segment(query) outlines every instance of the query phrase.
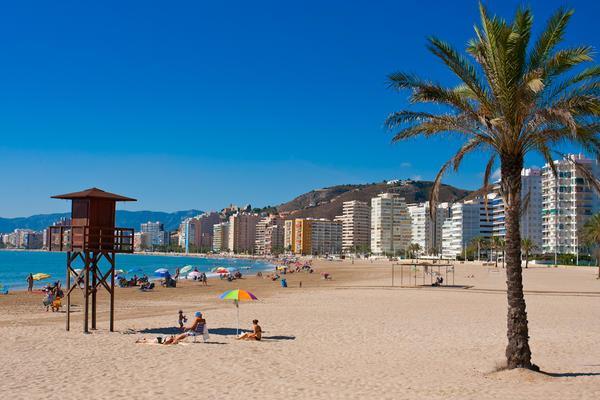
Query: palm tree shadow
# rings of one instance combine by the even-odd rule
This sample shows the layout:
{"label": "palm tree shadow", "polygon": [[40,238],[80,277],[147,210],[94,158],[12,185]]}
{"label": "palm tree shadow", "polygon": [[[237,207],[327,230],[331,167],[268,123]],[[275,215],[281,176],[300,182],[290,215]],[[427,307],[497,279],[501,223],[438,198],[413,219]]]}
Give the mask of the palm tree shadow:
{"label": "palm tree shadow", "polygon": [[600,372],[577,372],[559,373],[555,373],[543,371],[539,372],[550,377],[562,378],[567,377],[575,377],[594,376],[600,376]]}

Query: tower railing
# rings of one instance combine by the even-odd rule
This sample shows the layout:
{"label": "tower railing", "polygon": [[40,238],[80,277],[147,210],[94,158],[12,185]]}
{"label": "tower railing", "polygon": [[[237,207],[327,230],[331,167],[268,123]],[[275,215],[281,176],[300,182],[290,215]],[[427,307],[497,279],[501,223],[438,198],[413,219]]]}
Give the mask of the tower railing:
{"label": "tower railing", "polygon": [[48,228],[47,247],[49,251],[88,251],[101,252],[124,253],[133,253],[134,249],[134,229],[130,228],[110,227],[70,226],[52,226]]}

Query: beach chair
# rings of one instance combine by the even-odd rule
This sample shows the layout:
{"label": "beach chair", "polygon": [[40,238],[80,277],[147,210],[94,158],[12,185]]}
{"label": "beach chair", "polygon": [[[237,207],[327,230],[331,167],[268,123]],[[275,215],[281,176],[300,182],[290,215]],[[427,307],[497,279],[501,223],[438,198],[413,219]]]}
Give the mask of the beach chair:
{"label": "beach chair", "polygon": [[205,323],[199,324],[197,326],[195,332],[194,330],[193,338],[193,342],[196,343],[197,339],[198,336],[202,336],[203,342],[206,342],[209,338],[208,330],[207,326],[205,321]]}

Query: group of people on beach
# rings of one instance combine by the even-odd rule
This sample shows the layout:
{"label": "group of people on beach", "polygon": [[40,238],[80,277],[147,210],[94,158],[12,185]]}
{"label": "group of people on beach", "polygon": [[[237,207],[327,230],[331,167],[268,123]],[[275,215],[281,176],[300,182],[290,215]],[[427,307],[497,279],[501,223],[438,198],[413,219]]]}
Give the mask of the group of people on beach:
{"label": "group of people on beach", "polygon": [[[209,333],[206,320],[203,316],[202,312],[198,311],[194,313],[194,321],[190,326],[186,327],[187,317],[184,315],[182,310],[179,310],[178,315],[178,319],[179,329],[183,332],[178,335],[171,335],[168,337],[164,338],[160,336],[154,339],[143,338],[136,340],[136,343],[145,343],[167,345],[175,345],[189,337],[201,337],[205,343],[209,338]],[[236,337],[236,340],[241,340],[262,341],[262,327],[258,324],[259,320],[255,319],[252,322],[252,331],[244,333]]]}
{"label": "group of people on beach", "polygon": [[52,312],[58,312],[62,305],[61,301],[64,296],[64,293],[60,285],[60,281],[56,281],[53,285],[46,285],[42,290],[43,294],[44,292],[43,305],[48,313],[50,308]]}

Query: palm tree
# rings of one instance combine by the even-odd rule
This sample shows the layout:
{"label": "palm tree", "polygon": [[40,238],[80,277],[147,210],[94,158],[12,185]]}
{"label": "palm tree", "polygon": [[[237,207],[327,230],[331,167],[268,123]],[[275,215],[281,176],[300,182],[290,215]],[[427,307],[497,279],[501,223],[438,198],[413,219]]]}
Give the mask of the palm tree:
{"label": "palm tree", "polygon": [[418,262],[418,254],[421,249],[421,246],[417,243],[413,243],[408,246],[409,254],[410,252],[412,258],[416,258]]}
{"label": "palm tree", "polygon": [[474,249],[477,255],[477,261],[480,261],[481,250],[485,248],[486,242],[485,238],[482,236],[477,236],[471,240],[471,245]]}
{"label": "palm tree", "polygon": [[525,255],[525,261],[526,259],[525,268],[528,268],[528,261],[530,253],[535,250],[537,246],[535,244],[532,240],[528,238],[525,238],[521,240],[521,247],[522,251]]}
{"label": "palm tree", "polygon": [[498,266],[498,250],[503,250],[504,244],[503,246],[503,242],[501,238],[497,236],[493,236],[495,237],[492,237],[492,246],[494,255],[495,263],[495,268],[499,267]]}
{"label": "palm tree", "polygon": [[596,261],[598,268],[598,279],[600,279],[600,261],[598,251],[598,247],[600,244],[600,212],[591,217],[584,226],[582,234],[584,241],[591,247],[596,249]]}
{"label": "palm tree", "polygon": [[[508,368],[537,368],[531,361],[526,305],[523,294],[519,216],[521,205],[521,173],[526,155],[535,151],[543,156],[556,176],[556,169],[552,161],[556,147],[566,142],[579,146],[596,157],[600,156],[600,140],[597,135],[600,128],[600,99],[598,94],[600,82],[600,66],[596,65],[583,69],[580,65],[592,61],[592,49],[589,45],[558,49],[573,11],[560,10],[553,15],[535,42],[531,43],[533,16],[529,9],[518,9],[512,22],[489,16],[484,6],[480,4],[481,26],[475,27],[475,37],[466,46],[467,57],[460,53],[449,44],[437,38],[429,38],[428,49],[445,64],[458,80],[458,85],[449,87],[408,73],[399,72],[389,75],[389,84],[394,90],[411,90],[410,103],[432,103],[438,106],[420,110],[402,110],[389,115],[385,126],[394,132],[394,143],[420,136],[453,135],[462,139],[462,145],[456,154],[442,166],[434,181],[430,201],[430,212],[434,214],[442,176],[451,168],[457,171],[466,153],[488,154],[484,177],[484,188],[488,188],[489,178],[498,160],[502,177],[500,185],[505,208],[508,318],[507,325],[508,344],[506,350]],[[596,188],[600,187],[589,171],[576,160],[567,158]]]}

